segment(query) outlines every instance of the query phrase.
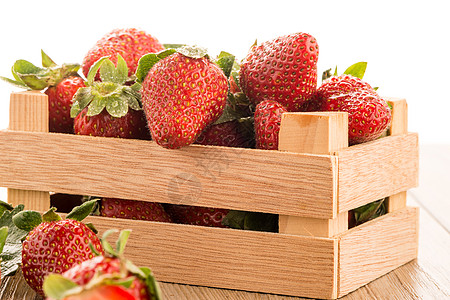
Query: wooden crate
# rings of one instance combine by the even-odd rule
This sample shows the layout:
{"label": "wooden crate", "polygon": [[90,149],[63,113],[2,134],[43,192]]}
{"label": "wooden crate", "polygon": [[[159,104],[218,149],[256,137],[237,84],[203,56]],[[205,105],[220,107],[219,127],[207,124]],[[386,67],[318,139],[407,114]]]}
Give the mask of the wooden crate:
{"label": "wooden crate", "polygon": [[[13,204],[23,203],[30,209],[47,210],[50,204],[49,192],[124,198],[156,202],[193,205],[279,214],[279,233],[271,233],[97,217],[88,217],[102,231],[110,228],[133,229],[126,255],[138,264],[150,266],[160,281],[316,298],[333,298],[341,297],[417,257],[418,241],[418,208],[406,207],[406,191],[418,184],[418,134],[407,132],[407,114],[406,101],[402,99],[389,99],[393,109],[393,122],[388,136],[364,144],[348,147],[347,113],[288,113],[283,115],[280,137],[280,151],[255,150],[195,145],[176,150],[165,149],[150,141],[95,137],[48,133],[47,99],[44,94],[33,92],[11,94],[10,129],[0,131],[0,186],[8,187],[8,201]],[[388,196],[388,214],[348,230],[347,211]]]}

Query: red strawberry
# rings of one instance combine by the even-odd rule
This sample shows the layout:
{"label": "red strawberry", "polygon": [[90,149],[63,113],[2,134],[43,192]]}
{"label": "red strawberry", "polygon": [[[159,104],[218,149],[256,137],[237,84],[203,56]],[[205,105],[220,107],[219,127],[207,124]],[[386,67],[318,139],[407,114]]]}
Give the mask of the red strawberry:
{"label": "red strawberry", "polygon": [[144,220],[162,222],[171,222],[171,218],[164,209],[163,204],[152,202],[120,199],[110,198],[102,198],[101,203],[100,212],[101,216],[116,218],[132,219],[137,220]]}
{"label": "red strawberry", "polygon": [[166,210],[171,217],[174,222],[184,224],[205,226],[212,227],[228,227],[224,225],[223,226],[222,221],[229,211],[228,209],[222,209],[202,207],[193,206],[185,205],[180,205],[166,204],[165,207]]}
{"label": "red strawberry", "polygon": [[88,52],[85,56],[83,63],[83,72],[85,76],[87,76],[92,65],[102,57],[109,56],[111,60],[115,64],[117,64],[117,56],[120,55],[125,59],[128,69],[128,76],[132,76],[136,71],[139,59],[145,54],[158,52],[164,49],[164,46],[155,38],[143,31],[133,28],[128,28],[124,29],[115,29],[101,38]]}
{"label": "red strawberry", "polygon": [[239,120],[235,120],[226,122],[223,123],[215,124],[207,128],[196,140],[196,144],[207,145],[248,148],[252,145],[252,140],[243,124],[241,124]]}
{"label": "red strawberry", "polygon": [[[52,274],[45,279],[44,285],[44,289],[49,299],[63,299],[67,300],[90,299],[125,299],[148,300],[160,300],[160,293],[158,285],[149,268],[139,268],[123,257],[126,242],[130,233],[129,229],[122,231],[116,244],[116,250],[106,241],[107,236],[115,230],[110,230],[105,232],[102,239],[102,243],[106,252],[104,255],[97,256],[71,268],[61,275]],[[60,287],[64,282],[66,289]]]}
{"label": "red strawberry", "polygon": [[274,100],[280,103],[289,111],[299,111],[301,106],[313,95],[316,90],[317,82],[317,64],[319,49],[316,39],[310,35],[305,33],[297,33],[280,37],[262,44],[253,46],[241,65],[240,74],[240,86],[246,95],[255,105],[264,100]]}
{"label": "red strawberry", "polygon": [[338,76],[333,76],[324,81],[317,91],[314,97],[323,105],[327,99],[333,96],[337,96],[341,94],[348,94],[354,92],[360,91],[364,91],[376,94],[376,91],[367,83],[361,79],[357,77],[347,74],[343,74]]}
{"label": "red strawberry", "polygon": [[[140,299],[135,297],[123,287],[118,285],[100,285],[102,286],[95,287],[89,290],[84,291],[79,294],[66,297],[61,300],[131,300]],[[47,298],[47,300],[52,300],[51,298]]]}
{"label": "red strawberry", "polygon": [[[139,87],[136,85],[131,86],[125,85],[128,75],[128,70],[125,62],[122,57],[118,54],[117,68],[108,58],[103,58],[96,62],[91,69],[87,77],[87,86],[78,90],[74,98],[74,103],[71,110],[71,116],[75,118],[74,123],[75,134],[109,137],[132,138],[141,139],[150,139],[150,135],[140,101]],[[94,81],[95,75],[100,68],[101,81]]]}
{"label": "red strawberry", "polygon": [[68,214],[66,219],[62,219],[51,209],[43,216],[43,220],[38,212],[24,211],[14,216],[13,220],[15,225],[21,229],[30,231],[23,243],[22,258],[22,272],[26,281],[38,294],[43,295],[42,285],[46,276],[51,273],[62,273],[70,268],[74,265],[94,257],[94,253],[90,247],[90,243],[96,251],[103,252],[102,246],[96,234],[88,227],[79,221],[89,214],[93,207],[95,201],[90,201],[79,207],[75,208],[72,212]]}
{"label": "red strawberry", "polygon": [[45,90],[45,94],[48,96],[49,108],[49,132],[73,133],[73,120],[70,116],[70,110],[72,105],[73,97],[79,88],[85,87],[84,81],[81,77],[75,76],[70,76],[60,81],[56,86],[52,86]]}
{"label": "red strawberry", "polygon": [[381,98],[377,93],[369,92],[363,90],[346,94],[342,94],[330,97],[323,103],[322,108],[325,111],[339,111],[348,112],[349,130],[349,144],[352,145],[367,142],[375,139],[379,137],[389,125],[391,121],[391,111],[385,100]]}
{"label": "red strawberry", "polygon": [[[227,79],[222,70],[208,58],[204,49],[184,47],[176,50],[171,49],[157,55],[153,54],[146,55],[141,59],[137,74],[137,80],[142,82],[142,100],[148,123],[153,139],[161,146],[174,149],[182,147],[193,143],[205,128],[217,120],[223,112],[226,102],[228,87]],[[149,65],[149,61],[153,61],[154,65]]]}
{"label": "red strawberry", "polygon": [[256,106],[255,115],[255,127],[256,147],[259,149],[278,150],[278,138],[281,122],[281,117],[283,113],[287,111],[281,104],[275,101],[271,100],[266,100],[261,102]]}
{"label": "red strawberry", "polygon": [[91,116],[87,116],[88,108],[84,108],[75,118],[74,123],[74,130],[76,134],[93,136],[114,137],[123,138],[146,139],[150,139],[150,134],[147,126],[147,122],[144,114],[142,110],[129,110],[127,114],[119,118],[113,117],[105,110],[97,115]]}
{"label": "red strawberry", "polygon": [[39,68],[24,60],[20,60],[16,61],[12,68],[13,74],[16,80],[7,79],[2,77],[1,79],[23,88],[34,90],[44,90],[48,97],[49,107],[49,132],[73,133],[73,120],[70,116],[70,111],[72,104],[72,98],[78,89],[85,86],[83,79],[77,73],[80,67],[78,64],[65,64],[58,66],[41,50],[43,68]]}

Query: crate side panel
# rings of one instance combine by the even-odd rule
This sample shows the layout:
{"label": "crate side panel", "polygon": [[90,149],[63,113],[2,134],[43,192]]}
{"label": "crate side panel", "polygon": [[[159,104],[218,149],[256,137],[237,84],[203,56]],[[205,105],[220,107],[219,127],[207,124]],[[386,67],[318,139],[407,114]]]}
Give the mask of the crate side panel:
{"label": "crate side panel", "polygon": [[196,145],[177,150],[164,149],[153,142],[110,138],[102,138],[50,133],[27,133],[11,131],[0,131],[0,186],[16,188],[86,195],[112,197],[169,203],[236,209],[280,214],[327,218],[333,217],[333,201],[336,197],[336,160],[334,156],[318,155],[308,155],[260,150],[202,146]]}
{"label": "crate side panel", "polygon": [[418,249],[418,218],[419,208],[407,207],[405,208],[388,214],[350,230],[340,236],[339,247],[339,288],[338,286],[339,297],[343,296],[406,263],[416,258]]}
{"label": "crate side panel", "polygon": [[332,298],[336,296],[337,265],[337,240],[320,238],[315,238],[218,228],[212,228],[186,225],[115,219],[96,217],[90,217],[86,220],[92,222],[101,233],[110,228],[127,228],[132,230],[127,246],[125,255],[139,266],[150,266],[158,280],[163,281],[223,288],[318,298]]}
{"label": "crate side panel", "polygon": [[382,198],[404,191],[405,191],[418,185],[418,166],[419,162],[418,141],[418,136],[415,132],[398,136],[388,136],[375,141],[353,146],[338,152],[339,172],[338,208],[339,212],[347,211]]}

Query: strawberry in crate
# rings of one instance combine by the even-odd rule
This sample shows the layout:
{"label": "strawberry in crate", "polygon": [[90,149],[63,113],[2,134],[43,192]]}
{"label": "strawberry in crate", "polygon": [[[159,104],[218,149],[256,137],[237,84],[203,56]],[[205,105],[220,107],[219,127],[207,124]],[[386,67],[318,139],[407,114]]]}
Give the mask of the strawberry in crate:
{"label": "strawberry in crate", "polygon": [[43,51],[41,51],[42,59],[42,69],[25,60],[17,60],[12,67],[12,72],[14,79],[9,79],[4,77],[0,77],[3,80],[21,88],[28,90],[35,90],[39,91],[43,90],[48,97],[49,107],[49,131],[61,133],[73,133],[73,120],[70,116],[70,110],[73,102],[72,101],[74,95],[78,89],[85,86],[84,81],[77,73],[80,68],[80,64],[64,64],[59,66]]}
{"label": "strawberry in crate", "polygon": [[145,267],[138,267],[124,257],[124,252],[126,243],[130,234],[130,230],[125,230],[121,231],[115,247],[108,243],[107,237],[116,230],[108,230],[103,234],[102,243],[105,250],[105,254],[96,253],[96,256],[77,265],[66,271],[62,274],[52,274],[47,277],[44,282],[44,290],[48,300],[76,300],[80,299],[89,300],[115,299],[128,300],[157,300],[161,299],[159,287],[149,268]]}

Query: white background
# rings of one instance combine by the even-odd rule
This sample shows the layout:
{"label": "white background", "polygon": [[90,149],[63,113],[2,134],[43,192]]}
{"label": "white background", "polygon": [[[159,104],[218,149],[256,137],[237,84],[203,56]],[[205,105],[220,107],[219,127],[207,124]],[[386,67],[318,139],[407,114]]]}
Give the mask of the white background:
{"label": "white background", "polygon": [[[343,72],[347,66],[359,61],[368,61],[365,80],[374,86],[378,86],[380,95],[407,98],[409,105],[409,130],[419,132],[421,143],[430,144],[443,143],[450,144],[450,127],[448,123],[450,107],[449,85],[450,58],[450,26],[447,1],[281,1],[179,1],[83,1],[3,1],[0,10],[1,45],[0,50],[0,75],[10,77],[10,68],[16,59],[25,59],[40,65],[40,49],[44,49],[57,63],[70,62],[81,62],[85,53],[104,34],[115,28],[126,27],[135,27],[145,30],[164,43],[197,44],[209,48],[211,54],[218,54],[220,50],[229,51],[242,60],[255,39],[261,42],[282,35],[298,32],[308,32],[317,38],[320,49],[318,66],[319,74],[327,68],[338,66],[338,71]],[[0,129],[8,127],[9,93],[18,89],[0,81]],[[1,189],[0,199],[6,200]]]}

